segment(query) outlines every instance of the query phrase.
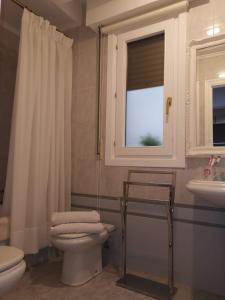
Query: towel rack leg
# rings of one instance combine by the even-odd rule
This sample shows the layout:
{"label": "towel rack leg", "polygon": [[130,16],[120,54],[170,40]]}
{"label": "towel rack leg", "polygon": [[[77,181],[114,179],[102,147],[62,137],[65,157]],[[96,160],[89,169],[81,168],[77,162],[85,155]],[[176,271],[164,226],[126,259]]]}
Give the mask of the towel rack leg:
{"label": "towel rack leg", "polygon": [[173,221],[174,201],[174,188],[175,187],[171,186],[170,191],[170,197],[169,202],[167,207],[168,227],[168,282],[170,296],[174,294],[174,253],[173,249],[174,249],[173,230]]}
{"label": "towel rack leg", "polygon": [[128,190],[128,186],[126,182],[124,182],[123,185],[123,197],[121,200],[121,209],[122,227],[122,260],[121,277],[124,278],[126,277],[126,265],[127,239],[127,204]]}

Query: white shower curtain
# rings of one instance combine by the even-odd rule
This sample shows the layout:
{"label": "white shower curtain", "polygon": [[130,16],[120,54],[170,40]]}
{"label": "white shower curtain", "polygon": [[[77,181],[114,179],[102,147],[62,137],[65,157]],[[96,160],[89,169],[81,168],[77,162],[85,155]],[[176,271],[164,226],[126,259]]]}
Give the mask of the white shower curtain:
{"label": "white shower curtain", "polygon": [[23,14],[17,75],[14,104],[6,185],[4,199],[4,211],[9,210],[11,220],[10,241],[11,245],[21,248],[27,253],[37,253],[39,249],[48,245],[49,218],[53,211],[62,211],[70,209],[71,179],[71,108],[72,80],[72,40],[57,32],[55,27],[51,25],[46,20],[31,13],[25,9]]}

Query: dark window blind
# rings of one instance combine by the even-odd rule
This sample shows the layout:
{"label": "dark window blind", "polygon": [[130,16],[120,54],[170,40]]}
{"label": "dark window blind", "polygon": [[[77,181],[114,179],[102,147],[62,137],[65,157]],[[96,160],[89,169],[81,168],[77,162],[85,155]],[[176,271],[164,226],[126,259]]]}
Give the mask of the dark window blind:
{"label": "dark window blind", "polygon": [[127,90],[132,90],[160,86],[164,85],[164,33],[157,35],[153,36],[143,39],[128,43],[127,46],[128,56],[127,79]]}

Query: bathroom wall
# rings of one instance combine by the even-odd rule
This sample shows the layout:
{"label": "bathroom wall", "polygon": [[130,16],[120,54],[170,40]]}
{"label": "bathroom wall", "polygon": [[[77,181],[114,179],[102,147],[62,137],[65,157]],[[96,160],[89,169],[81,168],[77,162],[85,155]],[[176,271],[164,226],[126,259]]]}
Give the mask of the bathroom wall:
{"label": "bathroom wall", "polygon": [[[120,264],[120,226],[119,203],[118,198],[122,196],[122,183],[127,177],[128,167],[112,167],[104,165],[104,160],[96,160],[97,101],[96,96],[96,60],[97,56],[96,49],[97,45],[96,34],[88,28],[82,27],[71,33],[75,39],[74,52],[73,101],[72,112],[72,205],[100,208],[105,209],[101,213],[103,221],[115,224],[117,229],[110,242],[109,256],[110,261],[116,265]],[[187,284],[197,288],[213,292],[218,294],[225,295],[225,258],[223,254],[225,250],[225,209],[210,209],[208,204],[196,199],[186,190],[185,185],[189,179],[202,177],[203,168],[207,163],[207,159],[193,158],[186,158],[186,169],[177,169],[175,220],[174,228],[175,234],[175,282]],[[164,219],[156,218],[142,218],[130,215],[128,219],[128,267],[134,272],[148,273],[154,276],[162,276],[166,277],[167,273],[167,225]],[[225,33],[225,19],[222,14],[225,10],[225,2],[221,0],[198,0],[193,2],[192,7],[189,12],[188,40],[199,39],[206,36],[206,29],[216,23],[220,24],[221,31]],[[165,216],[165,211],[156,206],[132,206],[130,210]],[[102,104],[101,108],[102,114],[102,135],[104,141],[105,129],[105,81],[106,77],[104,74],[103,79]],[[224,160],[218,169],[225,167]],[[96,195],[102,195],[100,200]]]}
{"label": "bathroom wall", "polygon": [[[73,99],[72,118],[72,128],[73,132],[72,137],[72,165],[72,192],[76,193],[95,194],[99,191],[102,195],[109,196],[121,196],[122,192],[122,181],[126,179],[128,167],[113,167],[104,165],[104,160],[100,161],[96,161],[96,139],[97,117],[96,80],[96,60],[97,56],[96,49],[97,46],[96,35],[92,30],[82,26],[81,28],[71,33],[75,39],[74,54]],[[189,12],[188,39],[188,43],[193,39],[199,39],[207,36],[206,31],[213,24],[220,24],[221,32],[225,32],[225,17],[222,12],[225,10],[225,4],[224,0],[195,0]],[[188,203],[192,204],[194,200],[191,194],[186,190],[185,185],[190,178],[197,178],[202,177],[202,172],[204,167],[207,163],[207,159],[186,158],[186,169],[177,169],[176,202],[181,203]],[[105,129],[105,101],[106,103],[105,83],[106,75],[104,70],[103,80],[102,103],[102,135],[104,141]],[[225,167],[223,160],[219,168]]]}
{"label": "bathroom wall", "polygon": [[2,200],[5,183],[9,144],[10,135],[11,117],[13,104],[14,90],[16,75],[17,62],[19,41],[19,37],[7,29],[0,26],[0,201]]}

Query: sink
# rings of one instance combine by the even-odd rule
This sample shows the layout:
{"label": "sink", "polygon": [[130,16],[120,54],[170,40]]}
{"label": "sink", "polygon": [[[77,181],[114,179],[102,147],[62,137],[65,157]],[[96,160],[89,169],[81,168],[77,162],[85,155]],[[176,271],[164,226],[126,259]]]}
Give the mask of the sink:
{"label": "sink", "polygon": [[205,200],[214,205],[222,207],[225,207],[225,182],[223,181],[219,181],[201,180],[193,179],[195,180],[191,180],[186,184],[186,188],[192,193],[196,196]]}

